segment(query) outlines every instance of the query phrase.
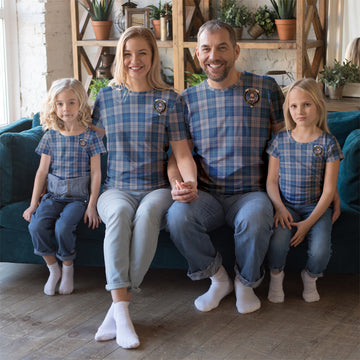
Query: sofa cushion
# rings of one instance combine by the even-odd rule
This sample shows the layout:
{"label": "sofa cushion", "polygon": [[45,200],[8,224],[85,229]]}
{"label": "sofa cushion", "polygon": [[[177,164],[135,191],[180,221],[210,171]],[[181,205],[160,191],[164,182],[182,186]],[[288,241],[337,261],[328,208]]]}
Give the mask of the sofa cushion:
{"label": "sofa cushion", "polygon": [[31,197],[35,175],[41,158],[35,153],[35,149],[43,135],[43,131],[41,125],[36,127],[19,133],[5,133],[0,136],[0,207],[10,203],[32,198]]}
{"label": "sofa cushion", "polygon": [[330,131],[337,139],[341,147],[343,147],[347,136],[351,132],[356,129],[360,129],[360,111],[344,111],[342,112],[336,112],[328,113],[327,122]]}
{"label": "sofa cushion", "polygon": [[360,129],[356,129],[349,134],[342,149],[345,157],[340,164],[338,183],[337,183],[341,200],[345,208],[349,207],[354,210],[360,213],[360,189],[359,185],[360,173]]}
{"label": "sofa cushion", "polygon": [[27,232],[29,223],[22,217],[23,212],[29,207],[30,203],[30,199],[24,201],[16,202],[3,207],[0,210],[0,227],[2,227],[18,231],[22,231]]}
{"label": "sofa cushion", "polygon": [[40,114],[39,112],[37,113],[33,116],[32,125],[33,128],[41,125],[40,122]]}

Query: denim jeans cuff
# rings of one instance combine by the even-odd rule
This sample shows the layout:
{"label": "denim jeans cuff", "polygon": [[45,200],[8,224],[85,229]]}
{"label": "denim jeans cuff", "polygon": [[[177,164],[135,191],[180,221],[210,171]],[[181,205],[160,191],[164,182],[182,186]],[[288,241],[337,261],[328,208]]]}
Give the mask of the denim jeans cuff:
{"label": "denim jeans cuff", "polygon": [[237,264],[235,264],[234,268],[236,275],[239,279],[242,284],[249,287],[254,288],[258,287],[261,283],[264,277],[265,273],[264,269],[262,267],[261,270],[261,275],[259,279],[255,281],[251,282],[246,279],[243,277],[241,275]]}
{"label": "denim jeans cuff", "polygon": [[208,278],[214,275],[222,264],[222,257],[221,255],[218,251],[214,259],[211,263],[206,269],[202,270],[192,273],[188,272],[188,277],[192,280],[201,280],[207,278]]}

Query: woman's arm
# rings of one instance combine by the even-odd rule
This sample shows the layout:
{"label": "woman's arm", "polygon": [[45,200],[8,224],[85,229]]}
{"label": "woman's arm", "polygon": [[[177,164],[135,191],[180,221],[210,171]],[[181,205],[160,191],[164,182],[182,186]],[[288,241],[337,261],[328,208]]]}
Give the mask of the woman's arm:
{"label": "woman's arm", "polygon": [[24,211],[23,216],[26,221],[30,222],[32,214],[37,208],[39,204],[41,196],[45,187],[51,161],[51,156],[42,153],[39,166],[35,177],[33,191],[31,200],[29,208]]}
{"label": "woman's arm", "polygon": [[324,183],[322,194],[316,206],[309,217],[303,221],[296,223],[291,224],[297,227],[297,231],[293,237],[290,242],[292,246],[296,246],[302,242],[305,237],[307,233],[311,228],[325,212],[333,201],[336,191],[336,187],[338,175],[339,170],[340,160],[335,160],[326,164],[325,172]]}
{"label": "woman's arm", "polygon": [[282,228],[288,227],[291,230],[291,223],[293,219],[291,215],[283,203],[280,195],[279,184],[279,179],[280,159],[269,155],[268,173],[266,185],[267,192],[270,199],[275,209],[274,222],[276,228],[280,222]]}
{"label": "woman's arm", "polygon": [[90,182],[90,193],[89,202],[86,210],[84,216],[84,222],[85,224],[88,218],[89,221],[89,227],[92,227],[92,229],[97,228],[101,222],[101,220],[96,210],[97,204],[101,183],[101,161],[100,154],[91,157],[90,160],[91,175],[90,176],[91,181]]}

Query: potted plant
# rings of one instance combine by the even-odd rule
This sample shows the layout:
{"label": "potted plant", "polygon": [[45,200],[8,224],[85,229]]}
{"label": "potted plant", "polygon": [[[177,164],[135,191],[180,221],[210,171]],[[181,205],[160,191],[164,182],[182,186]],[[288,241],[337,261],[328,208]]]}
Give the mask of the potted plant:
{"label": "potted plant", "polygon": [[109,37],[112,24],[112,20],[109,20],[113,5],[113,0],[83,0],[83,2],[79,2],[88,13],[92,19],[91,23],[97,40],[107,40]]}
{"label": "potted plant", "polygon": [[105,87],[108,86],[110,80],[107,78],[93,78],[89,87],[90,93],[90,98],[91,100],[95,100],[98,93],[100,89]]}
{"label": "potted plant", "polygon": [[167,15],[171,15],[172,11],[172,7],[171,3],[164,3],[162,6],[161,0],[159,0],[158,6],[152,4],[147,6],[150,10],[150,17],[153,27],[156,39],[160,39],[160,34],[161,36],[160,29],[160,21],[161,17]]}
{"label": "potted plant", "polygon": [[206,78],[207,80],[207,75],[203,72],[199,74],[198,73],[194,73],[187,71],[185,71],[186,77],[186,82],[189,86],[190,87],[197,85],[204,81]]}
{"label": "potted plant", "polygon": [[266,36],[270,36],[274,33],[276,29],[275,22],[276,15],[275,11],[270,9],[266,6],[259,6],[254,14],[254,19],[255,23],[250,27],[248,31],[249,35],[255,39],[264,33]]}
{"label": "potted plant", "polygon": [[219,9],[219,19],[223,21],[233,27],[235,31],[237,39],[241,39],[243,27],[251,24],[253,18],[251,13],[245,5],[238,6],[234,0],[223,0]]}
{"label": "potted plant", "polygon": [[292,40],[295,38],[296,30],[296,21],[295,17],[296,5],[296,0],[270,0],[274,9],[276,13],[276,17],[275,22],[280,41],[281,40]]}
{"label": "potted plant", "polygon": [[329,95],[330,99],[341,99],[342,97],[343,89],[346,84],[360,82],[360,71],[359,66],[353,64],[347,60],[342,63],[334,59],[334,66],[329,66],[325,65],[323,69],[320,73],[321,77],[320,76],[319,80],[326,85]]}

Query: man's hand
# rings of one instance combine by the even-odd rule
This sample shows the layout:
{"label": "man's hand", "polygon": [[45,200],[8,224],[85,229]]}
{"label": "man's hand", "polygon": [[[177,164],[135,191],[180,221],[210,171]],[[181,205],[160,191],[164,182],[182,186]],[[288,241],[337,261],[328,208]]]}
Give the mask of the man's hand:
{"label": "man's hand", "polygon": [[194,201],[198,199],[197,188],[195,183],[193,182],[182,182],[176,181],[176,185],[175,186],[172,190],[171,192],[173,200],[176,201],[184,203],[189,203]]}

